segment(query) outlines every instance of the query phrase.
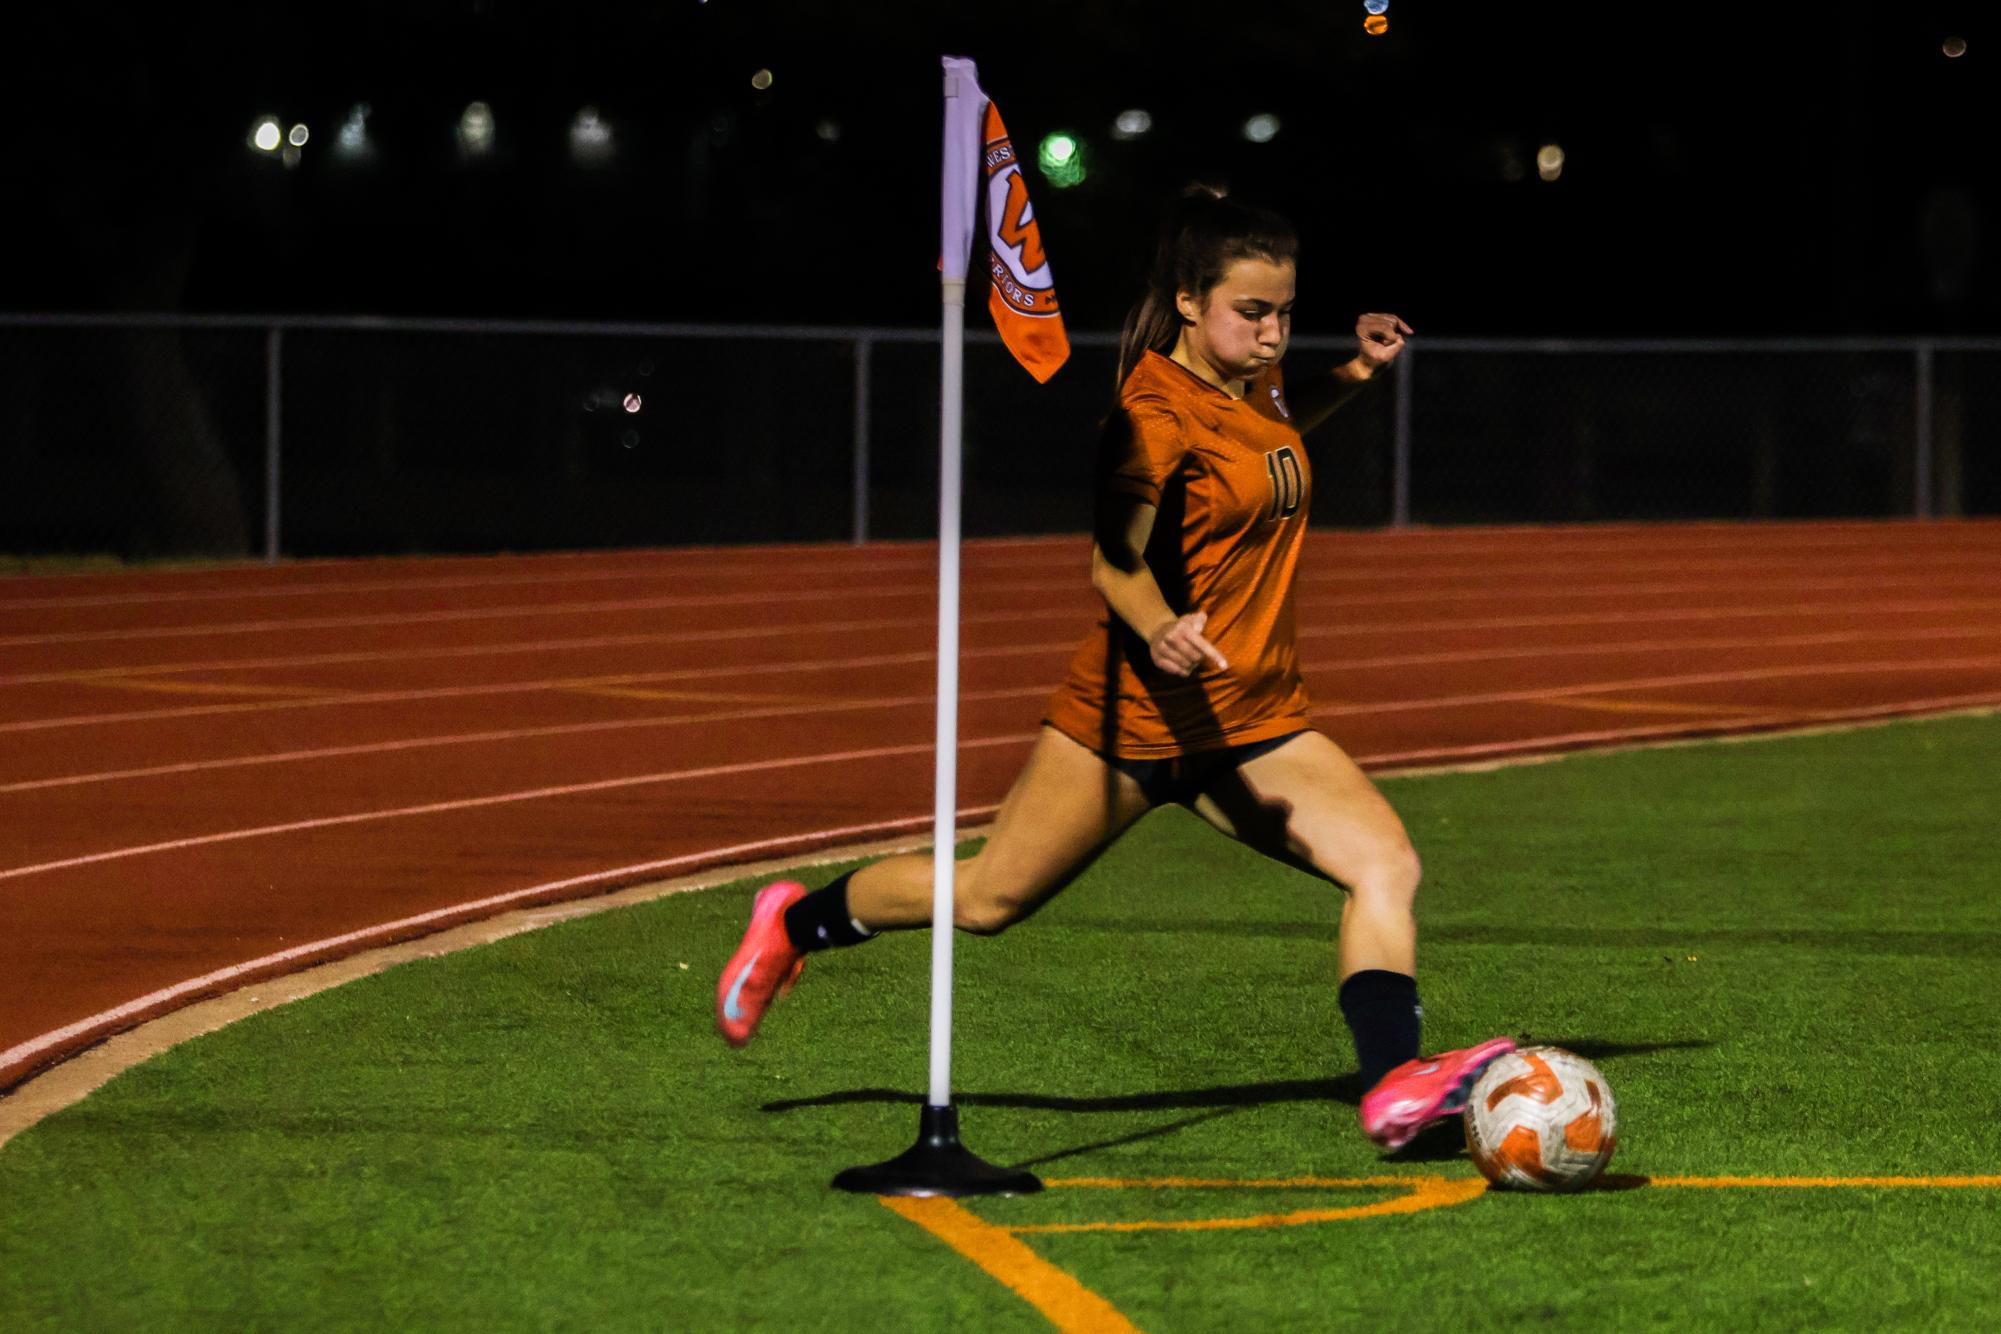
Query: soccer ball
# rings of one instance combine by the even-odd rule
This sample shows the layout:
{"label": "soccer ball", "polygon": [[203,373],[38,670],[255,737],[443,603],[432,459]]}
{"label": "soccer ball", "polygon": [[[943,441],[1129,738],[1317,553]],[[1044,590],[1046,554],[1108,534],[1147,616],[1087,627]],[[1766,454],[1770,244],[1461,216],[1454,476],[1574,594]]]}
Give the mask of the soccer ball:
{"label": "soccer ball", "polygon": [[1495,1185],[1539,1191],[1574,1191],[1597,1179],[1612,1156],[1616,1145],[1616,1107],[1608,1082],[1592,1063],[1560,1047],[1536,1045],[1502,1056],[1487,1066],[1473,1086],[1463,1115],[1470,1155],[1484,1176]]}

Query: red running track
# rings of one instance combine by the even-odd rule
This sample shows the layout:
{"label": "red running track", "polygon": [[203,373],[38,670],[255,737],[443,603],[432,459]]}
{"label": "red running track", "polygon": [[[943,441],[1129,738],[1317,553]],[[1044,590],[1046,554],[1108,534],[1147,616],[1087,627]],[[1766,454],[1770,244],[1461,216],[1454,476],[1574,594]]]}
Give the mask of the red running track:
{"label": "red running track", "polygon": [[[930,800],[935,554],[930,546],[874,545],[322,563],[0,580],[0,1089],[120,1029],[210,993],[502,909],[926,826]],[[2001,521],[1314,533],[1301,568],[1303,647],[1318,724],[1375,769],[2001,704]],[[997,804],[1032,739],[1044,699],[1094,612],[1083,538],[973,543],[966,549],[961,804],[975,816]]]}

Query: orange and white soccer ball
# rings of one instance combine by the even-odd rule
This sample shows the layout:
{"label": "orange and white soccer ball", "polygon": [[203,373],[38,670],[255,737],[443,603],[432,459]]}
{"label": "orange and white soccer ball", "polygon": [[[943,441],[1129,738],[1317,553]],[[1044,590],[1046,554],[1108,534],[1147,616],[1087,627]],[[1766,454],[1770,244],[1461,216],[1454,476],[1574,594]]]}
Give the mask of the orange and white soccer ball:
{"label": "orange and white soccer ball", "polygon": [[1615,1152],[1617,1132],[1616,1105],[1607,1080],[1591,1062],[1567,1050],[1552,1046],[1533,1046],[1504,1055],[1487,1066],[1473,1086],[1463,1115],[1470,1154],[1480,1171],[1495,1185],[1538,1191],[1570,1191],[1580,1189],[1598,1177]]}

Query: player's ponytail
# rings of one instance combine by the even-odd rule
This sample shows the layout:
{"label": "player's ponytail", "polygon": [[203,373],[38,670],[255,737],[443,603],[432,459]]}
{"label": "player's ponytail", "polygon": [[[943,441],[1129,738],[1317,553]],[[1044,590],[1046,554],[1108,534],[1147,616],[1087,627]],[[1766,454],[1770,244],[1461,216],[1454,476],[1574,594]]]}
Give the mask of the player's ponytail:
{"label": "player's ponytail", "polygon": [[1116,382],[1121,387],[1145,351],[1172,352],[1184,322],[1176,307],[1176,295],[1184,290],[1203,301],[1237,260],[1257,257],[1275,263],[1295,262],[1298,248],[1297,233],[1290,221],[1274,212],[1229,200],[1222,189],[1199,183],[1186,187],[1164,220],[1145,293],[1125,319]]}

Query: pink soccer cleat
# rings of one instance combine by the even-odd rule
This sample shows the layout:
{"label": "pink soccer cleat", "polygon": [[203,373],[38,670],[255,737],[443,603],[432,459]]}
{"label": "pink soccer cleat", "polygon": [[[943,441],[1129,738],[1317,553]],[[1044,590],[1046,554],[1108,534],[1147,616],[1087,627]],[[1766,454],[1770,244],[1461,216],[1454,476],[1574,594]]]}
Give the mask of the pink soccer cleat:
{"label": "pink soccer cleat", "polygon": [[1389,1151],[1401,1148],[1427,1125],[1463,1110],[1473,1083],[1488,1064],[1516,1048],[1512,1038],[1499,1037],[1467,1049],[1411,1060],[1387,1073],[1361,1100],[1358,1117],[1366,1136]]}
{"label": "pink soccer cleat", "polygon": [[749,1042],[772,1001],[788,992],[803,968],[806,955],[794,947],[784,926],[785,911],[807,893],[803,885],[794,881],[776,881],[757,894],[751,918],[741,944],[724,969],[716,989],[717,1030],[731,1046],[741,1048]]}

